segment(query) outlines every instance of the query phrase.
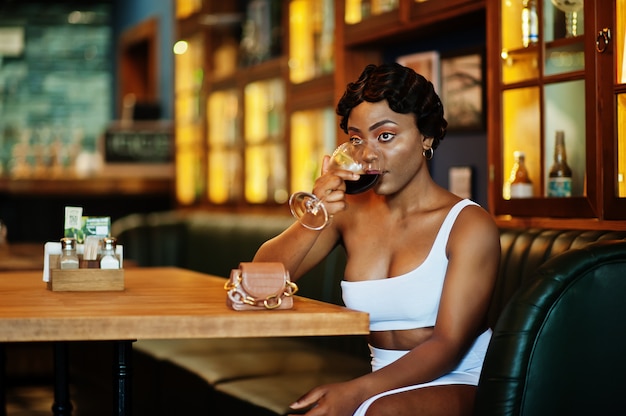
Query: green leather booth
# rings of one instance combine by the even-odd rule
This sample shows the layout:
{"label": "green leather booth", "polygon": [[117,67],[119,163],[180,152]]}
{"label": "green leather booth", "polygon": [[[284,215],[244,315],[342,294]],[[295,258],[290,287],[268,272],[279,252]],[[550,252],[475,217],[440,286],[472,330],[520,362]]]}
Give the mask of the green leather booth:
{"label": "green leather booth", "polygon": [[621,415],[626,414],[626,290],[626,242],[602,241],[571,250],[547,261],[539,267],[512,297],[497,321],[481,375],[476,403],[476,415],[487,416]]}

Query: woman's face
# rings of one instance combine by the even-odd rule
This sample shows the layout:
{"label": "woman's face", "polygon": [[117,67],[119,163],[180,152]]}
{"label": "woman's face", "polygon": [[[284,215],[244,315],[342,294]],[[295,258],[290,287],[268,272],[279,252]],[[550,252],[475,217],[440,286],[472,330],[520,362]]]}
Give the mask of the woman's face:
{"label": "woman's face", "polygon": [[425,148],[430,146],[432,139],[425,140],[417,128],[414,115],[397,113],[390,109],[388,104],[385,100],[375,103],[363,102],[352,109],[348,121],[348,133],[350,138],[357,138],[362,140],[370,146],[378,148],[382,152],[384,159],[383,176],[375,188],[377,194],[387,195],[395,193],[401,190],[413,179],[425,164],[422,153]]}

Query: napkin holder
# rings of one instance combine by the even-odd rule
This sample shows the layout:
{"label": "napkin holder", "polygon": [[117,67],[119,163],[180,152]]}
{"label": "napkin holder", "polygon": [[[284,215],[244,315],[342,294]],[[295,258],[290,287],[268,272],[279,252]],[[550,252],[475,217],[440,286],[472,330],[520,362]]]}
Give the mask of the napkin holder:
{"label": "napkin holder", "polygon": [[[124,268],[116,269],[82,268],[76,269],[60,269],[60,258],[61,254],[60,243],[46,243],[44,250],[44,274],[43,279],[47,285],[47,289],[53,291],[123,291],[125,287],[124,274]],[[119,244],[116,248],[116,253],[120,259],[120,265],[123,266],[123,247]],[[80,244],[77,247],[79,260],[82,264],[83,251],[84,247]]]}

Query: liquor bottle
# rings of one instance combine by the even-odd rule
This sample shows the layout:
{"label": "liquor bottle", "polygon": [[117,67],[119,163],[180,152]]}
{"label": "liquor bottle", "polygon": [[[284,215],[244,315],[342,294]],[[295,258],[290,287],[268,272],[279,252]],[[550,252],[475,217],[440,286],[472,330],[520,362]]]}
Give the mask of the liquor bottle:
{"label": "liquor bottle", "polygon": [[363,20],[368,18],[371,17],[372,11],[372,0],[361,0],[361,19]]}
{"label": "liquor bottle", "polygon": [[525,48],[538,42],[538,32],[539,28],[537,10],[536,0],[522,0],[522,43]]}
{"label": "liquor bottle", "polygon": [[548,185],[547,193],[549,197],[571,197],[572,175],[572,169],[568,166],[564,138],[564,132],[560,130],[556,131],[554,157],[554,162],[549,172]]}
{"label": "liquor bottle", "polygon": [[533,187],[525,163],[525,153],[517,150],[514,154],[515,161],[511,173],[509,180],[510,186],[510,198],[531,198],[533,195]]}

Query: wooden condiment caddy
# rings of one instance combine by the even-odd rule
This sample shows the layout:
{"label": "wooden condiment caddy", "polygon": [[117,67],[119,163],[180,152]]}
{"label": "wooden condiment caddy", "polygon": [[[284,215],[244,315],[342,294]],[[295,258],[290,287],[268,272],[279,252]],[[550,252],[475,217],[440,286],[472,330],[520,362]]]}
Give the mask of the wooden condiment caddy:
{"label": "wooden condiment caddy", "polygon": [[[94,268],[60,269],[60,255],[56,254],[49,254],[50,276],[47,285],[48,289],[54,291],[124,291],[124,269],[104,269]],[[82,264],[82,254],[79,254],[79,259]]]}

